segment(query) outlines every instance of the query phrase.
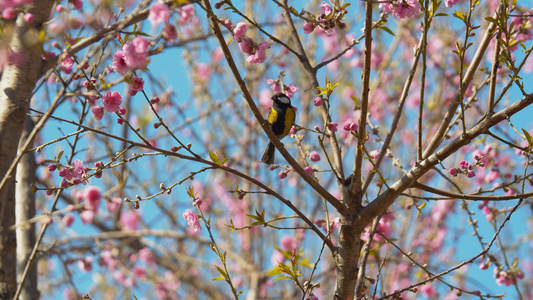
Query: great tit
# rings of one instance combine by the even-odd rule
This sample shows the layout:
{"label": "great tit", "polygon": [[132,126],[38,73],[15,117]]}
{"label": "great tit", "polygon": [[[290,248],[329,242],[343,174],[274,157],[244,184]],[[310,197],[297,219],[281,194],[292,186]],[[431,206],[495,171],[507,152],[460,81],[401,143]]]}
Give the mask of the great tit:
{"label": "great tit", "polygon": [[[267,120],[274,133],[280,140],[286,136],[290,131],[294,123],[296,114],[294,108],[292,107],[290,98],[286,95],[282,93],[277,93],[271,97],[273,104],[268,116]],[[273,164],[275,153],[275,145],[270,141],[263,154],[261,161],[267,164]]]}

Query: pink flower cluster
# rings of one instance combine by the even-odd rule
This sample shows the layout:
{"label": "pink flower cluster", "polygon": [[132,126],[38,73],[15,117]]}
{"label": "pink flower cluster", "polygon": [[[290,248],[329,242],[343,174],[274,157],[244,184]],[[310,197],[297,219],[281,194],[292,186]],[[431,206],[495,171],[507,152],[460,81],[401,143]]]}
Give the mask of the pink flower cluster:
{"label": "pink flower cluster", "polygon": [[150,8],[148,18],[148,19],[154,27],[155,26],[168,21],[170,16],[170,12],[169,8],[163,1],[159,0],[159,1],[153,4]]}
{"label": "pink flower cluster", "polygon": [[[86,173],[83,165],[83,161],[76,159],[72,164],[72,166],[65,166],[59,170],[58,175],[63,178],[61,185],[62,188],[66,188],[71,184],[76,185],[82,182],[85,184],[84,177]],[[51,172],[55,171],[58,165],[49,165],[47,169]]]}
{"label": "pink flower cluster", "polygon": [[336,4],[334,8],[325,2],[323,0],[320,5],[320,14],[313,16],[312,23],[306,21],[303,26],[304,33],[309,34],[313,32],[317,27],[322,31],[319,31],[327,35],[331,35],[334,33],[334,29],[337,27],[341,29],[346,29],[346,24],[342,20],[346,12],[345,8],[340,7]]}
{"label": "pink flower cluster", "polygon": [[455,177],[459,174],[463,174],[467,175],[468,179],[476,176],[475,172],[473,171],[473,167],[476,166],[484,167],[485,165],[483,161],[484,156],[480,156],[482,157],[476,155],[474,158],[477,161],[472,165],[468,163],[468,162],[464,160],[460,161],[459,166],[459,168],[450,168],[448,171],[449,174]]}
{"label": "pink flower cluster", "polygon": [[501,270],[497,267],[495,267],[493,271],[494,272],[494,276],[496,279],[496,283],[499,285],[503,285],[507,286],[514,285],[517,283],[517,278],[519,279],[523,279],[524,277],[524,273],[520,270],[515,271],[517,272],[509,271],[505,271]]}
{"label": "pink flower cluster", "polygon": [[392,13],[393,16],[399,19],[408,18],[414,18],[419,14],[420,10],[420,5],[418,0],[393,0],[392,3],[381,3],[378,7],[382,8],[384,13]]}
{"label": "pink flower cluster", "polygon": [[445,0],[445,6],[449,8],[458,3],[462,1],[460,0]]}
{"label": "pink flower cluster", "polygon": [[120,106],[122,102],[122,97],[119,92],[114,91],[112,92],[106,92],[102,99],[103,107],[98,105],[91,107],[91,111],[96,120],[100,121],[103,117],[105,111],[111,113],[117,112],[123,116],[126,112],[125,108],[121,107]]}
{"label": "pink flower cluster", "polygon": [[279,80],[267,79],[267,83],[271,88],[274,93],[278,93],[282,92],[286,94],[289,98],[292,98],[294,94],[298,91],[298,88],[295,83],[292,83],[288,85],[283,85],[283,90],[282,88]]}
{"label": "pink flower cluster", "polygon": [[189,228],[195,233],[202,229],[201,228],[197,215],[193,213],[190,209],[187,209],[183,214],[183,216],[187,221]]}
{"label": "pink flower cluster", "polygon": [[98,211],[99,206],[101,202],[102,196],[99,188],[95,186],[87,186],[83,192],[77,192],[75,197],[77,198],[79,202],[85,202],[85,209],[80,213],[80,217],[83,224],[88,224],[92,223]]}
{"label": "pink flower cluster", "polygon": [[247,30],[247,26],[244,22],[240,22],[234,27],[233,32],[235,40],[239,43],[239,46],[242,52],[246,53],[248,56],[246,60],[249,63],[256,64],[263,63],[266,59],[266,55],[265,50],[271,46],[265,41],[257,43],[251,38],[245,36]]}
{"label": "pink flower cluster", "polygon": [[148,52],[147,52],[149,44],[147,40],[141,36],[137,36],[130,42],[125,43],[122,48],[118,50],[113,56],[112,64],[114,71],[121,75],[123,75],[130,71],[134,69],[147,67],[148,61]]}
{"label": "pink flower cluster", "polygon": [[181,7],[181,10],[179,10],[180,19],[179,20],[180,25],[185,25],[190,22],[190,20],[194,17],[195,11],[194,7],[192,4],[188,4]]}
{"label": "pink flower cluster", "polygon": [[344,131],[349,132],[356,132],[358,128],[358,124],[354,122],[346,122],[343,127]]}
{"label": "pink flower cluster", "polygon": [[73,61],[71,57],[69,56],[68,56],[60,62],[60,66],[61,70],[67,74],[70,74],[72,71]]}
{"label": "pink flower cluster", "polygon": [[17,7],[26,4],[33,3],[33,0],[6,0],[0,2],[0,9],[2,18],[6,19],[7,20],[13,19],[15,18],[17,13],[16,10]]}
{"label": "pink flower cluster", "polygon": [[[382,233],[385,237],[389,238],[392,234],[393,230],[392,225],[392,221],[395,219],[394,212],[389,212],[391,213],[384,214],[380,219],[376,228],[376,231]],[[366,242],[370,236],[371,223],[365,229],[360,239]],[[373,241],[375,242],[382,243],[386,241],[382,236],[378,234],[374,234]]]}
{"label": "pink flower cluster", "polygon": [[131,96],[137,95],[136,94],[136,93],[144,89],[144,81],[143,79],[136,76],[135,76],[131,78],[130,88],[128,92]]}
{"label": "pink flower cluster", "polygon": [[488,206],[489,202],[490,201],[482,201],[481,204],[478,205],[478,208],[482,210],[482,212],[487,220],[487,221],[491,222],[497,214],[498,212],[495,208],[495,207]]}
{"label": "pink flower cluster", "polygon": [[[341,218],[337,217],[334,219],[329,221],[330,228],[330,232],[331,231],[338,229],[340,226],[340,219]],[[325,219],[316,219],[318,220],[314,220],[314,222],[317,226],[322,227],[323,232],[327,232],[327,223]]]}

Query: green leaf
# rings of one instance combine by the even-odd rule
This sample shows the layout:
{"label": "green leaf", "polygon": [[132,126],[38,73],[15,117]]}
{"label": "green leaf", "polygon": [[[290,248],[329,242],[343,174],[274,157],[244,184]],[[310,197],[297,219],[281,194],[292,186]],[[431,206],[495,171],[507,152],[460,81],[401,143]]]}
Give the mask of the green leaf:
{"label": "green leaf", "polygon": [[288,276],[282,276],[280,277],[274,278],[273,281],[284,279],[292,279],[292,277]]}
{"label": "green leaf", "polygon": [[426,207],[427,203],[428,202],[424,202],[420,205],[416,207],[421,210],[422,209]]}
{"label": "green leaf", "polygon": [[395,34],[392,30],[385,26],[379,26],[378,28],[388,33],[393,36],[395,36]]}
{"label": "green leaf", "polygon": [[531,150],[533,147],[533,138],[529,133],[529,132],[524,129],[522,129],[525,135],[527,141],[529,145],[528,148],[528,150]]}
{"label": "green leaf", "polygon": [[449,16],[449,14],[443,13],[438,13],[434,16],[436,17],[443,16]]}
{"label": "green leaf", "polygon": [[518,264],[518,257],[515,257],[515,258],[512,264],[511,269],[514,270],[517,268]]}
{"label": "green leaf", "polygon": [[494,25],[499,25],[497,20],[491,17],[487,16],[486,18],[485,16],[485,20],[489,21],[490,22],[496,24]]}
{"label": "green leaf", "polygon": [[464,14],[456,10],[453,15],[454,16],[464,21],[465,21],[465,17]]}
{"label": "green leaf", "polygon": [[62,157],[64,153],[64,150],[62,150],[58,153],[57,158],[58,156],[57,161],[61,161],[60,160]]}
{"label": "green leaf", "polygon": [[217,154],[212,152],[209,152],[209,155],[212,161],[218,165],[221,165],[220,161]]}
{"label": "green leaf", "polygon": [[227,280],[227,275],[225,271],[221,268],[220,267],[215,265],[215,266],[221,275],[222,279],[223,280]]}

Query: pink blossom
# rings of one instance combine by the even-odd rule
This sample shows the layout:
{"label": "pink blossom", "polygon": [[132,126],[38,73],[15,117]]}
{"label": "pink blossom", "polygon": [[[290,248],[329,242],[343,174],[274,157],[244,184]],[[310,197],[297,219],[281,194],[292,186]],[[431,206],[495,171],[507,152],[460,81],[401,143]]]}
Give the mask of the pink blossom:
{"label": "pink blossom", "polygon": [[254,43],[252,38],[247,37],[243,37],[239,43],[239,47],[241,51],[247,54],[251,54],[252,52],[252,48]]}
{"label": "pink blossom", "polygon": [[138,68],[142,68],[146,67],[148,54],[147,51],[149,45],[147,40],[141,36],[136,36],[132,41],[125,44],[122,49],[124,54],[124,60],[127,65],[130,69]]}
{"label": "pink blossom", "polygon": [[331,14],[332,10],[331,6],[325,2],[323,0],[320,5],[321,13],[325,14],[326,16],[330,14]]}
{"label": "pink blossom", "polygon": [[102,264],[100,265],[108,266],[106,267],[110,270],[115,270],[117,265],[117,263],[116,259],[113,255],[111,251],[107,250],[105,250],[101,252],[100,256],[101,260],[100,260]]}
{"label": "pink blossom", "polygon": [[123,212],[120,216],[120,220],[119,220],[122,226],[123,230],[129,231],[133,231],[137,230],[138,222],[138,216],[136,212],[132,211],[126,211],[128,212]]}
{"label": "pink blossom", "polygon": [[321,160],[320,156],[316,151],[312,151],[309,155],[309,157],[312,162],[317,162]]}
{"label": "pink blossom", "polygon": [[88,272],[92,271],[92,266],[93,258],[91,257],[86,257],[83,259],[78,260],[78,265],[79,269],[83,272]]}
{"label": "pink blossom", "polygon": [[237,42],[241,42],[242,39],[246,33],[247,29],[247,27],[246,23],[242,22],[239,22],[235,27],[233,30],[234,37]]}
{"label": "pink blossom", "polygon": [[179,21],[182,26],[187,24],[192,18],[194,16],[195,10],[193,5],[192,4],[189,4],[182,6],[180,13],[180,17]]}
{"label": "pink blossom", "polygon": [[93,219],[94,220],[96,213],[95,211],[91,210],[84,210],[80,213],[80,217],[81,219],[83,224],[87,224],[92,223]]}
{"label": "pink blossom", "polygon": [[155,265],[156,263],[154,255],[149,248],[141,248],[143,249],[139,250],[139,260],[148,264],[149,265]]}
{"label": "pink blossom", "polygon": [[197,72],[199,79],[205,82],[207,82],[209,79],[211,74],[211,70],[210,66],[204,63],[198,63],[197,66]]}
{"label": "pink blossom", "polygon": [[87,186],[84,191],[84,199],[86,200],[85,204],[87,209],[92,210],[96,210],[100,204],[101,198],[102,196],[99,188],[95,186]]}
{"label": "pink blossom", "polygon": [[462,0],[445,0],[445,6],[449,8],[450,7],[451,7],[456,4],[460,2]]}
{"label": "pink blossom", "polygon": [[[68,19],[69,23],[69,27],[73,29],[79,29],[83,23],[83,21],[81,19],[77,18],[70,18]],[[74,43],[75,41],[71,42]]]}
{"label": "pink blossom", "polygon": [[329,122],[331,123],[327,123],[327,126],[329,130],[333,132],[337,132],[337,130],[338,124],[334,122]]}
{"label": "pink blossom", "polygon": [[66,287],[63,291],[62,295],[64,300],[75,300],[77,299],[75,295],[72,293],[71,289],[67,288]]}
{"label": "pink blossom", "polygon": [[83,4],[82,0],[69,0],[69,1],[74,8],[74,9],[79,10],[81,10],[83,6]]}
{"label": "pink blossom", "polygon": [[129,94],[133,96],[134,95],[139,91],[143,90],[144,86],[144,81],[143,79],[136,76],[135,75],[132,79],[131,77],[131,82],[130,87]]}
{"label": "pink blossom", "polygon": [[420,9],[420,5],[418,0],[396,0],[391,3],[382,3],[378,6],[383,9],[384,13],[392,13],[393,16],[399,19],[402,19],[406,17],[411,18],[416,17],[419,13]]}
{"label": "pink blossom", "polygon": [[494,216],[494,208],[487,206],[485,206],[482,211],[486,218],[489,222],[493,220]]}
{"label": "pink blossom", "polygon": [[305,22],[303,26],[303,30],[305,34],[309,34],[314,31],[315,27],[315,25],[311,23]]}
{"label": "pink blossom", "polygon": [[475,175],[476,175],[474,171],[470,170],[469,172],[468,170],[467,177],[470,178],[475,177]]}
{"label": "pink blossom", "polygon": [[34,19],[34,18],[33,14],[29,13],[26,13],[24,16],[24,20],[28,23],[33,23]]}
{"label": "pink blossom", "polygon": [[280,241],[281,243],[281,249],[285,251],[292,251],[296,249],[298,244],[296,240],[293,236],[288,235],[284,235],[281,239]]}
{"label": "pink blossom", "polygon": [[84,175],[85,175],[85,170],[83,165],[83,161],[77,159],[73,161],[72,166],[73,167],[70,171],[71,174],[73,178],[78,178],[76,179],[82,180]]}
{"label": "pink blossom", "polygon": [[61,70],[67,74],[70,74],[72,71],[73,61],[70,56],[67,56],[66,58],[62,60],[60,64]]}
{"label": "pink blossom", "polygon": [[271,260],[272,265],[277,267],[279,264],[279,263],[284,261],[285,259],[285,258],[281,252],[275,249],[272,255]]}
{"label": "pink blossom", "polygon": [[264,41],[255,46],[255,51],[252,51],[249,55],[246,60],[248,63],[257,64],[264,62],[266,59],[266,55],[265,50],[269,48],[270,47],[268,43]]}
{"label": "pink blossom", "polygon": [[160,1],[159,1],[155,3],[150,7],[148,18],[154,27],[155,26],[168,21],[170,16],[170,12],[168,6],[164,3]]}
{"label": "pink blossom", "polygon": [[121,49],[117,50],[113,56],[112,63],[114,71],[121,75],[123,75],[132,69],[126,64],[124,53]]}
{"label": "pink blossom", "polygon": [[162,35],[163,39],[167,40],[168,42],[173,43],[177,38],[177,31],[174,25],[170,24],[166,23],[168,24],[165,24],[162,31]]}
{"label": "pink blossom", "polygon": [[310,176],[313,176],[314,170],[309,166],[307,166],[303,168],[306,173]]}
{"label": "pink blossom", "polygon": [[122,203],[122,199],[119,197],[114,197],[110,199],[110,200],[106,205],[107,210],[110,212],[114,212],[120,207]]}
{"label": "pink blossom", "polygon": [[139,279],[144,279],[146,276],[145,269],[138,266],[135,266],[133,269],[134,276]]}
{"label": "pink blossom", "polygon": [[496,170],[491,170],[485,177],[485,181],[489,183],[491,183],[495,181],[499,176],[499,172],[495,171]]}
{"label": "pink blossom", "polygon": [[462,169],[467,169],[469,167],[469,163],[463,160],[459,163],[459,164]]}
{"label": "pink blossom", "polygon": [[298,88],[295,83],[292,83],[287,86],[285,86],[285,94],[290,98],[292,98],[295,92],[296,93],[298,90]]}
{"label": "pink blossom", "polygon": [[2,10],[2,18],[7,19],[5,20],[10,20],[15,18],[16,17],[16,13],[15,9],[11,7],[8,7]]}
{"label": "pink blossom", "polygon": [[425,296],[428,298],[432,298],[437,296],[437,292],[434,287],[430,284],[428,283],[429,284],[422,285],[420,288],[420,292]]}
{"label": "pink blossom", "polygon": [[183,213],[183,217],[187,220],[188,226],[195,232],[197,232],[202,229],[201,228],[197,215],[192,212],[192,211],[188,209]]}
{"label": "pink blossom", "polygon": [[271,96],[272,96],[271,92],[267,89],[262,89],[259,94],[259,103],[261,106],[262,107],[269,110],[272,104]]}
{"label": "pink blossom", "polygon": [[456,168],[450,168],[448,172],[449,172],[449,174],[455,177],[455,175],[456,177],[458,172]]}
{"label": "pink blossom", "polygon": [[373,150],[369,152],[369,156],[370,154],[371,159],[376,160],[380,153],[380,150]]}
{"label": "pink blossom", "polygon": [[212,56],[214,62],[219,62],[224,58],[224,54],[222,48],[220,47],[218,47],[213,51]]}
{"label": "pink blossom", "polygon": [[323,98],[319,96],[318,96],[314,98],[313,103],[314,101],[314,106],[318,106],[317,107],[322,105],[323,103]]}
{"label": "pink blossom", "polygon": [[285,179],[287,176],[287,172],[285,171],[280,171],[278,174],[278,178],[281,179]]}
{"label": "pink blossom", "polygon": [[91,111],[96,120],[100,121],[103,117],[104,112],[104,108],[100,106],[93,106],[91,109]]}
{"label": "pink blossom", "polygon": [[102,101],[104,105],[104,111],[107,112],[117,112],[119,109],[122,102],[122,97],[119,92],[114,91],[112,92],[106,92],[102,99]]}
{"label": "pink blossom", "polygon": [[272,91],[275,93],[279,93],[281,92],[281,88],[279,82],[271,79],[268,79],[267,82],[267,84],[271,86]]}

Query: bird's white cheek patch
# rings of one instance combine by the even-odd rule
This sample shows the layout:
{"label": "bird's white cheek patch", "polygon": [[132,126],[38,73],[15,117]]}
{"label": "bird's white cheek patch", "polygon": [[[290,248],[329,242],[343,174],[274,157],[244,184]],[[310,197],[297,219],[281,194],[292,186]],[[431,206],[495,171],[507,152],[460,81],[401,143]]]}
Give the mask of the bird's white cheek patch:
{"label": "bird's white cheek patch", "polygon": [[282,103],[287,104],[291,103],[290,102],[290,99],[289,98],[285,96],[281,96],[280,98],[279,96],[279,99]]}

